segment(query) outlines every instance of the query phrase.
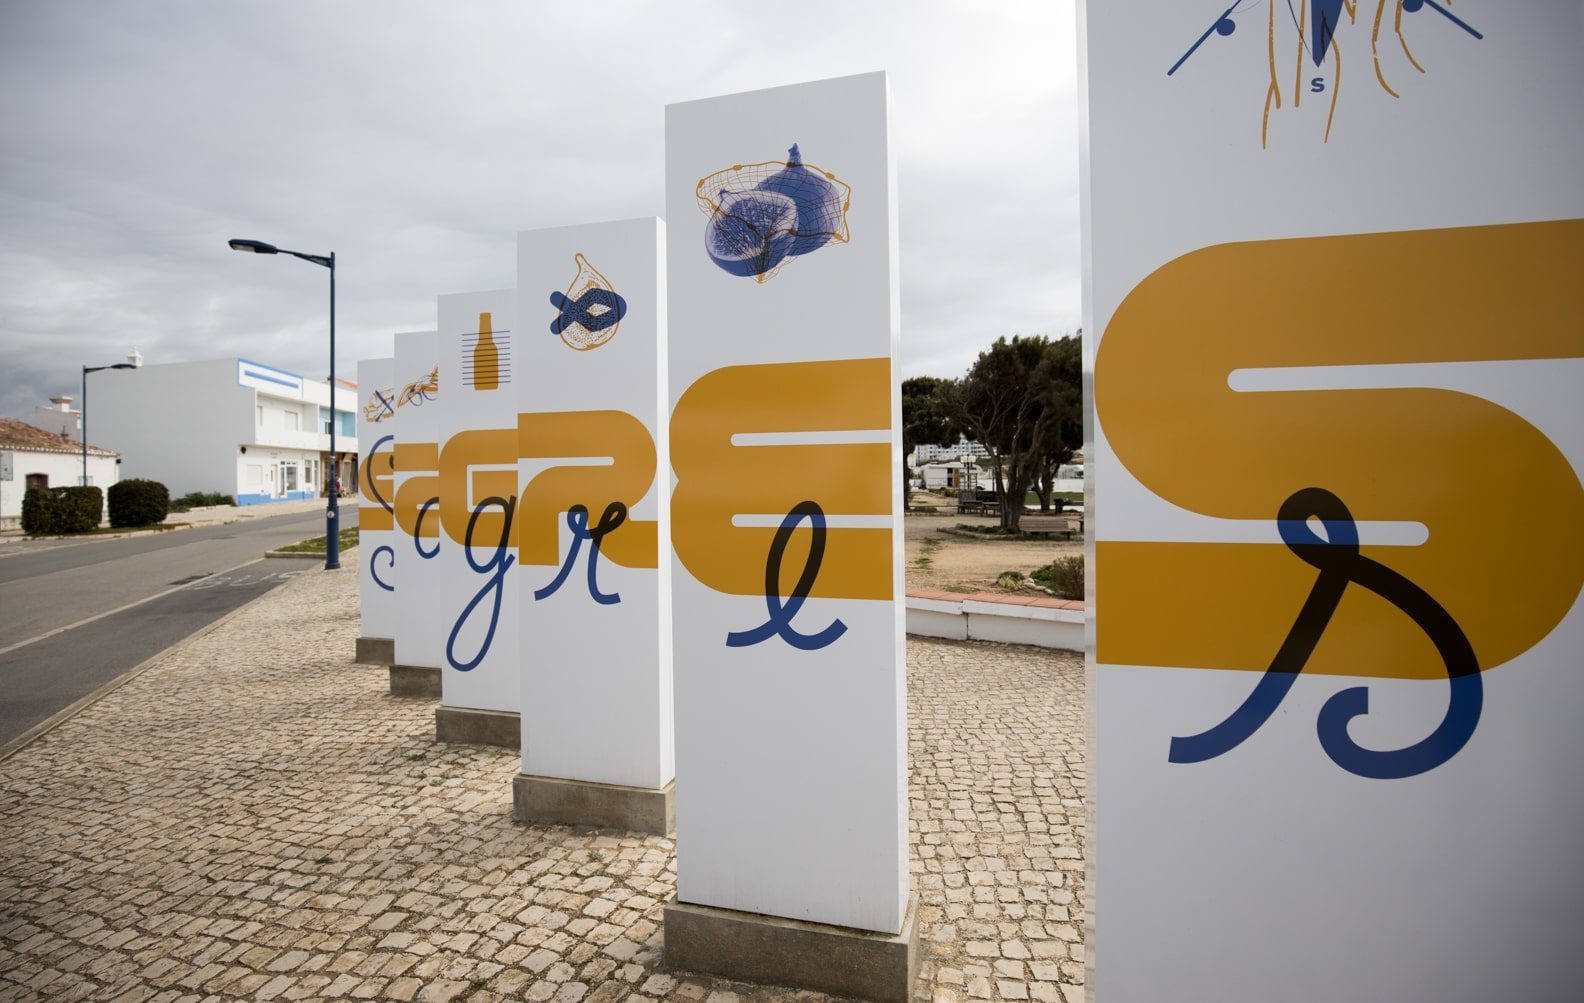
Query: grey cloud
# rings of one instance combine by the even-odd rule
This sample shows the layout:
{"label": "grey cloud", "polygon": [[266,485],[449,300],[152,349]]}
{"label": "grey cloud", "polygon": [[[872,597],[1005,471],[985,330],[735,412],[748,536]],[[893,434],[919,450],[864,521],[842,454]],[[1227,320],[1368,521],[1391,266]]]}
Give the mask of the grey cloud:
{"label": "grey cloud", "polygon": [[24,416],[51,394],[76,391],[79,366],[119,360],[135,343],[152,362],[246,354],[319,378],[325,374],[325,273],[302,262],[231,254],[224,240],[239,235],[338,256],[339,372],[350,376],[357,358],[388,353],[391,332],[432,325],[435,294],[511,283],[517,229],[663,212],[663,107],[668,102],[880,68],[892,73],[898,161],[905,373],[958,374],[993,337],[1018,331],[1064,333],[1079,324],[1074,19],[1070,4],[842,3],[808,0],[795,6],[704,3],[122,3],[90,4],[13,0],[0,8],[0,309],[0,414]]}

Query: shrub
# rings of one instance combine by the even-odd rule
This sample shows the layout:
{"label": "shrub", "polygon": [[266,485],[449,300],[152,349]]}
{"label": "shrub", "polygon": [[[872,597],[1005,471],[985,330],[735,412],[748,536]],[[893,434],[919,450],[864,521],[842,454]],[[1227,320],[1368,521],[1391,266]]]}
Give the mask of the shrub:
{"label": "shrub", "polygon": [[172,510],[182,510],[200,507],[228,505],[234,506],[236,502],[234,496],[217,492],[191,492],[171,502]]}
{"label": "shrub", "polygon": [[1060,598],[1071,600],[1084,600],[1084,559],[1082,555],[1062,557],[1034,571],[1031,576],[1036,582],[1050,590]]}
{"label": "shrub", "polygon": [[110,525],[117,528],[144,526],[163,522],[169,512],[170,502],[168,490],[164,485],[156,481],[144,479],[128,479],[111,486],[108,492]]}
{"label": "shrub", "polygon": [[98,487],[90,485],[29,490],[24,497],[22,511],[22,526],[25,532],[34,535],[51,535],[90,532],[98,527],[103,514],[104,496]]}

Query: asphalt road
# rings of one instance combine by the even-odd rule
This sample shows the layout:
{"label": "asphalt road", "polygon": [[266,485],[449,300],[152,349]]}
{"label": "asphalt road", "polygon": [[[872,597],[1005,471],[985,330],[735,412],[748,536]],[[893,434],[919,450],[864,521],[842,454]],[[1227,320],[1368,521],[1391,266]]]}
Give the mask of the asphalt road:
{"label": "asphalt road", "polygon": [[[7,545],[0,555],[0,747],[162,650],[298,573],[317,571],[323,557],[261,560],[265,550],[324,533],[324,514],[311,512],[120,539]],[[341,508],[343,525],[356,525],[355,507]]]}

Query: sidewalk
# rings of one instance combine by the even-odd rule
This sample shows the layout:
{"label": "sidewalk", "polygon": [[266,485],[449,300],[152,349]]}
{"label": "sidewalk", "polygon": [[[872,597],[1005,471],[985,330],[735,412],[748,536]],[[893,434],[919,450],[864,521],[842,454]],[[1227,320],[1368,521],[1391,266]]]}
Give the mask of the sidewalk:
{"label": "sidewalk", "polygon": [[[388,697],[384,669],[351,663],[357,624],[355,573],[300,575],[0,764],[0,1000],[401,999],[405,1000],[706,1001],[827,1000],[824,996],[735,983],[661,968],[661,910],[675,888],[673,841],[608,831],[516,825],[510,819],[514,752],[433,743],[433,701]],[[922,899],[923,964],[917,1001],[1032,1000],[1080,1003],[1083,977],[1083,676],[1080,656],[1020,647],[909,639],[912,875]]]}
{"label": "sidewalk", "polygon": [[[190,510],[185,513],[172,513],[164,520],[168,523],[185,522],[194,526],[209,525],[312,511],[325,511],[327,503],[326,497],[294,501],[286,501],[240,506],[223,506]],[[339,499],[341,507],[356,510],[356,498]]]}
{"label": "sidewalk", "polygon": [[[54,537],[27,537],[18,527],[0,532],[0,550],[9,545],[30,545],[41,541],[74,544],[119,539],[134,535],[147,535],[157,532],[179,532],[184,529],[224,524],[268,517],[326,510],[326,498],[241,506],[221,506],[200,508],[183,513],[170,512],[163,523],[177,527],[168,531],[145,528],[128,529],[124,531]],[[343,524],[354,525],[356,517],[356,499],[341,499]]]}

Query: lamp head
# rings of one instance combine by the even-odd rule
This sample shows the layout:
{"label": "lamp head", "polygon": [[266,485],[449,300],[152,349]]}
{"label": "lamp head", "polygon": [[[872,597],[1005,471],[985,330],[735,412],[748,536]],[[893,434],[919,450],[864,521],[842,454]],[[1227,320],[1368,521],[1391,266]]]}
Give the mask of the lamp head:
{"label": "lamp head", "polygon": [[230,248],[237,251],[260,254],[275,254],[279,253],[276,246],[260,241],[244,239],[233,239],[228,242]]}

